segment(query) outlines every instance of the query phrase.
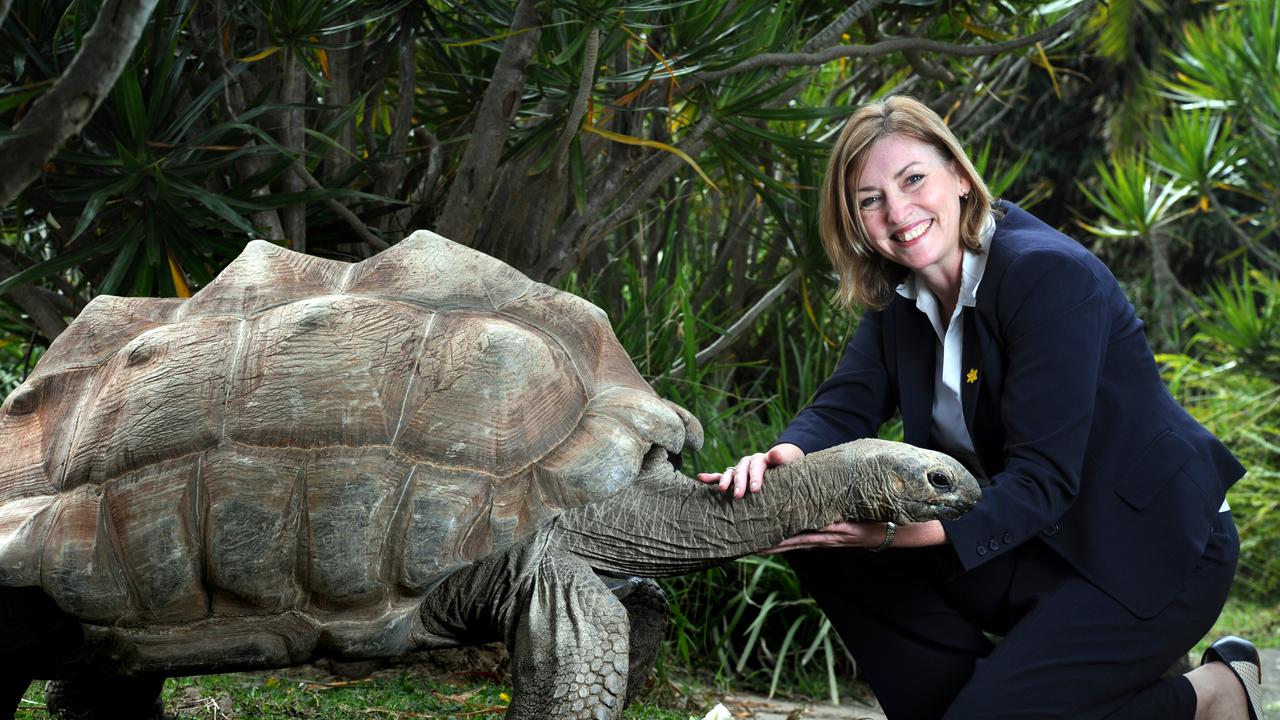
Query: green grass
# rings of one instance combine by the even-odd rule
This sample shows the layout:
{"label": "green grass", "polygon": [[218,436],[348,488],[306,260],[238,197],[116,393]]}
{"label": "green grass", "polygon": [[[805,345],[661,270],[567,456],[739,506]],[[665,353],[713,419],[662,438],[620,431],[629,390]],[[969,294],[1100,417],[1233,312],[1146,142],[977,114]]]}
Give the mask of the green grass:
{"label": "green grass", "polygon": [[[242,673],[169,679],[164,687],[165,708],[182,720],[230,720],[239,718],[258,720],[354,720],[416,718],[474,718],[478,720],[502,720],[510,699],[510,686],[479,678],[444,679],[428,677],[407,670],[358,680],[346,680],[290,677],[289,673]],[[663,708],[653,704],[641,704],[626,710],[624,720],[687,720],[691,713]],[[43,682],[32,683],[18,712],[17,718],[42,720],[50,717],[43,705]]]}
{"label": "green grass", "polygon": [[[181,720],[352,720],[416,718],[451,718],[502,719],[510,699],[510,686],[482,667],[445,673],[410,665],[376,672],[364,679],[346,680],[307,669],[173,678],[165,683],[164,694],[166,708]],[[688,668],[670,668],[674,648],[669,646],[665,666],[683,679],[677,683],[660,672],[641,702],[625,711],[624,720],[686,720],[703,717],[725,694],[743,690],[767,691],[758,678],[742,678],[739,683],[699,676]],[[1228,634],[1242,635],[1261,647],[1280,648],[1280,606],[1232,598],[1209,634],[1190,653],[1196,659],[1213,639]],[[43,707],[43,682],[30,686],[16,717],[25,720],[45,720],[50,717]],[[822,683],[802,688],[791,682],[800,678],[784,677],[778,691],[783,695],[795,693],[823,698]],[[844,677],[841,690],[844,698],[867,692]]]}
{"label": "green grass", "polygon": [[1194,654],[1197,658],[1212,641],[1224,635],[1234,634],[1248,639],[1260,648],[1280,648],[1280,604],[1266,603],[1244,599],[1231,599],[1227,604],[1211,631],[1195,648]]}
{"label": "green grass", "polygon": [[[164,684],[164,708],[182,720],[296,720],[300,719],[331,720],[407,719],[411,717],[453,717],[482,720],[503,719],[511,698],[511,685],[503,681],[485,666],[447,671],[425,665],[403,665],[359,679],[336,678],[308,666],[261,673],[239,673],[171,678]],[[676,689],[676,685],[659,679],[650,687],[646,701],[626,709],[624,720],[685,720],[706,714],[695,710],[705,699],[692,697],[693,691]],[[44,705],[44,682],[31,683],[18,712],[19,719],[46,720],[50,716]]]}

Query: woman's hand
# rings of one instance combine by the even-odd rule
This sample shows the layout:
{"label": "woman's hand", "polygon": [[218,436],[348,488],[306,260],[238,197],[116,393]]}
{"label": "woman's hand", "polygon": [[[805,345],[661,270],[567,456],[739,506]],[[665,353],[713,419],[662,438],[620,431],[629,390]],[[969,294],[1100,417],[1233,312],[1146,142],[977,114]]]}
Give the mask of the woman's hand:
{"label": "woman's hand", "polygon": [[700,473],[696,476],[698,480],[708,484],[717,484],[721,492],[731,492],[734,498],[743,498],[747,491],[758,492],[762,489],[764,472],[769,467],[787,464],[802,457],[805,453],[798,446],[788,443],[780,443],[764,453],[756,453],[742,457],[737,464],[720,473]]}
{"label": "woman's hand", "polygon": [[[798,534],[784,540],[771,548],[758,552],[767,555],[801,549],[841,547],[870,548],[880,548],[886,537],[887,530],[885,522],[868,521],[864,522],[836,522],[820,530]],[[891,547],[920,547],[946,543],[946,534],[941,522],[933,520],[898,526]]]}

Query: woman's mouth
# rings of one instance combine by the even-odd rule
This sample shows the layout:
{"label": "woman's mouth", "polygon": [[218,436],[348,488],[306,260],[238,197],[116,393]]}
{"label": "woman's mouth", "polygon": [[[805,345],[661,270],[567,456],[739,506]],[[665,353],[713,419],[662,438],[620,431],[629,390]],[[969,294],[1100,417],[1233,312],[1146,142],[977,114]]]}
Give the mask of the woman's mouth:
{"label": "woman's mouth", "polygon": [[898,243],[908,243],[915,240],[928,231],[934,220],[928,220],[913,225],[906,230],[902,232],[894,234],[893,237]]}

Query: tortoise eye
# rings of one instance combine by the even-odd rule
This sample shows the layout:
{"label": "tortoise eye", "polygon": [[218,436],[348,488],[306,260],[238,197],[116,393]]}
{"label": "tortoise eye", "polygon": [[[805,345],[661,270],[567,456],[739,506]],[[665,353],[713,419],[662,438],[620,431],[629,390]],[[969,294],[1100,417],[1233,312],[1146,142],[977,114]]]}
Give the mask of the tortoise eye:
{"label": "tortoise eye", "polygon": [[949,474],[938,470],[934,470],[929,472],[927,476],[930,483],[935,488],[948,491],[953,489],[953,483]]}

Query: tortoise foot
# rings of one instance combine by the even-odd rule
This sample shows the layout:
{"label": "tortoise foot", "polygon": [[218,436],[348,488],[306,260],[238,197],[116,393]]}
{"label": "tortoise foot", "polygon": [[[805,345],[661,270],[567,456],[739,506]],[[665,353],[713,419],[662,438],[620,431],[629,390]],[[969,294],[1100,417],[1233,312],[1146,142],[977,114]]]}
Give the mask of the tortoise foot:
{"label": "tortoise foot", "polygon": [[50,717],[60,720],[106,720],[118,718],[136,718],[140,720],[173,720],[174,716],[165,713],[160,694],[163,683],[163,677],[145,677],[137,678],[85,672],[68,678],[47,682],[45,699]]}

